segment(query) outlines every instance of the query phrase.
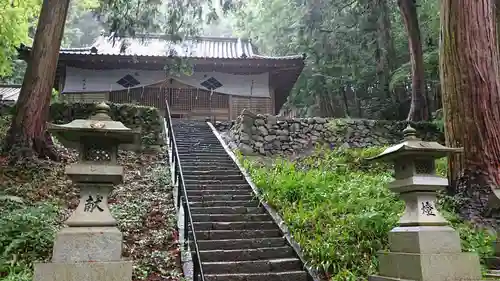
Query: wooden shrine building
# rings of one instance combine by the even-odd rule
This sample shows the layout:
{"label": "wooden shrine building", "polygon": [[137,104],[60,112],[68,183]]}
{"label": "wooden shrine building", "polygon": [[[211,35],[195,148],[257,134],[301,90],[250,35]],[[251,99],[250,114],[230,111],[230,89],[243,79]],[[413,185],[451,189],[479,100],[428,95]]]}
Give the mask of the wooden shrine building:
{"label": "wooden shrine building", "polygon": [[[157,107],[163,111],[167,99],[173,116],[192,119],[203,119],[210,117],[220,120],[235,119],[240,112],[246,108],[258,113],[269,114],[277,114],[285,101],[304,66],[304,56],[273,57],[260,55],[250,41],[232,38],[212,38],[202,37],[175,43],[162,36],[149,35],[130,38],[116,38],[104,36],[99,37],[91,47],[82,48],[61,49],[59,58],[55,88],[60,91],[62,98],[67,101],[97,102],[105,100],[118,103],[134,103]],[[29,59],[30,47],[23,46],[19,49],[22,59]]]}

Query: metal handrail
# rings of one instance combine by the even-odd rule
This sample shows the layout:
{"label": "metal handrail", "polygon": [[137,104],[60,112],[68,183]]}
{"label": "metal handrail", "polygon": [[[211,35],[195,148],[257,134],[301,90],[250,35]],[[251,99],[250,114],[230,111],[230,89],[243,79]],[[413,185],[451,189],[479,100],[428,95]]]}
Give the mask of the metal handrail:
{"label": "metal handrail", "polygon": [[177,194],[177,206],[180,210],[181,198],[181,194],[183,195],[184,199],[182,203],[184,214],[184,246],[186,250],[189,249],[189,227],[191,230],[193,243],[195,252],[191,251],[193,266],[193,281],[205,281],[199,249],[197,241],[193,222],[186,189],[184,182],[184,178],[181,165],[174,133],[172,123],[168,100],[165,100],[166,108],[166,114],[167,136],[172,152],[172,162],[174,169],[174,183],[177,182],[178,189]]}

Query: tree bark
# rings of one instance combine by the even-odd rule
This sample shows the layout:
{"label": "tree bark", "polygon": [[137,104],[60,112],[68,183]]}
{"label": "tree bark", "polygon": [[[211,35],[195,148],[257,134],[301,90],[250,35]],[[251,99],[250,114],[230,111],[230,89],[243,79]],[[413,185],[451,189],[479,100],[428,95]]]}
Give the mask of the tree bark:
{"label": "tree bark", "polygon": [[412,75],[412,85],[411,104],[407,120],[414,121],[428,120],[428,108],[424,78],[425,70],[424,72],[423,53],[417,11],[415,0],[398,0],[398,5],[403,18],[408,37]]}
{"label": "tree bark", "polygon": [[390,13],[387,0],[377,0],[373,2],[374,7],[372,8],[376,11],[377,31],[377,46],[379,53],[377,64],[377,70],[380,83],[380,87],[387,97],[392,99],[394,102],[395,98],[392,94],[389,87],[391,74],[394,69],[394,64],[395,52],[394,43],[391,34],[391,28]]}
{"label": "tree bark", "polygon": [[500,106],[499,53],[496,41],[496,15],[493,2],[489,0],[441,0],[441,13],[440,75],[446,142],[448,146],[465,148],[463,156],[451,157],[449,161],[449,173],[452,183],[452,191],[465,199],[460,209],[461,215],[474,221],[482,219],[490,215],[492,199],[498,203],[493,193],[499,193],[500,179]]}
{"label": "tree bark", "polygon": [[46,130],[46,123],[48,119],[51,95],[55,77],[60,47],[64,29],[64,25],[69,5],[69,0],[45,0],[43,3],[32,49],[17,104],[17,108],[4,144],[4,151],[8,152],[15,159],[22,157],[30,157],[36,154],[41,157],[48,157],[54,160],[58,160],[58,155],[53,147],[50,135]]}

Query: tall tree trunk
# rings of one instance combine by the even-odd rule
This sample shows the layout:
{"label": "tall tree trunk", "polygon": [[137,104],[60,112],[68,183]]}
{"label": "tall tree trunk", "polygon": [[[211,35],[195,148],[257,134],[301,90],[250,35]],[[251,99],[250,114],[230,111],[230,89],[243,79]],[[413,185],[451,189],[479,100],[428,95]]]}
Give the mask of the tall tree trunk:
{"label": "tall tree trunk", "polygon": [[500,0],[494,0],[495,7],[496,21],[496,26],[497,44],[497,48],[500,48],[500,44],[499,40],[500,36],[500,23],[499,19],[500,17]]}
{"label": "tall tree trunk", "polygon": [[403,18],[408,37],[411,62],[412,76],[412,85],[411,104],[407,120],[415,121],[428,120],[428,106],[425,91],[424,71],[423,54],[417,11],[415,0],[398,0],[398,5]]}
{"label": "tall tree trunk", "polygon": [[41,157],[48,157],[54,160],[58,160],[58,155],[53,148],[50,135],[46,130],[46,123],[48,118],[51,95],[55,77],[61,41],[63,36],[64,26],[70,0],[44,0],[31,53],[18,100],[16,112],[4,143],[4,150],[10,153],[13,159],[33,156],[33,152]]}
{"label": "tall tree trunk", "polygon": [[460,209],[462,216],[475,221],[489,216],[490,207],[487,202],[492,199],[498,202],[492,193],[499,193],[500,181],[500,106],[499,54],[496,41],[496,23],[494,6],[492,0],[441,0],[441,25],[440,70],[446,142],[450,147],[464,147],[464,153],[462,157],[457,156],[450,159],[449,164],[450,176],[452,180],[452,190],[466,200]]}
{"label": "tall tree trunk", "polygon": [[376,0],[371,4],[375,5],[374,11],[376,11],[377,23],[377,47],[379,51],[378,66],[377,65],[379,80],[381,85],[381,89],[388,98],[395,100],[394,94],[392,95],[389,87],[391,74],[394,69],[394,65],[393,61],[395,56],[395,52],[394,43],[391,34],[391,25],[389,8],[386,0]]}

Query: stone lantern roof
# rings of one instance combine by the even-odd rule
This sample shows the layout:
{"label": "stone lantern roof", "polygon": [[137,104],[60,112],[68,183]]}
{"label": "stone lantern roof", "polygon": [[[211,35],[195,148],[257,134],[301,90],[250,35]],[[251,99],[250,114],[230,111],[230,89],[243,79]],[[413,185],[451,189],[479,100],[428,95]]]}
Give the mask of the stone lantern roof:
{"label": "stone lantern roof", "polygon": [[96,113],[88,119],[77,119],[67,124],[59,125],[48,123],[48,130],[56,135],[63,145],[69,148],[79,149],[83,138],[96,140],[97,143],[100,140],[113,140],[120,144],[133,144],[137,143],[138,133],[127,127],[122,123],[111,119],[109,115],[110,107],[104,102],[96,106]]}
{"label": "stone lantern roof", "polygon": [[401,158],[408,155],[418,155],[422,157],[431,158],[436,158],[436,159],[444,157],[452,153],[459,153],[463,152],[463,148],[453,148],[447,147],[442,145],[437,142],[430,142],[422,140],[416,136],[416,130],[409,125],[403,130],[404,139],[401,143],[390,147],[385,150],[380,154],[374,157],[366,159],[368,160],[389,161],[393,161],[397,158]]}

